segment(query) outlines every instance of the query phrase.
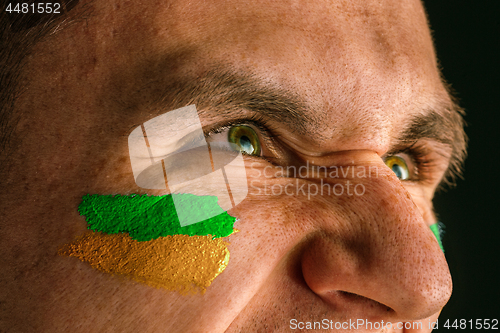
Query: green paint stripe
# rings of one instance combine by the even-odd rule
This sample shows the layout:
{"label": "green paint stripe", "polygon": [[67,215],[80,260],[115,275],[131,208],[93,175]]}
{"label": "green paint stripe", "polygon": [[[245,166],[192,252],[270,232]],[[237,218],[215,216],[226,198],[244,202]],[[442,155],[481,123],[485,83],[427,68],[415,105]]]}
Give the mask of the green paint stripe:
{"label": "green paint stripe", "polygon": [[[102,232],[108,234],[127,233],[134,239],[138,241],[147,241],[161,237],[180,234],[192,236],[196,235],[200,236],[211,235],[216,238],[229,236],[233,231],[233,225],[236,219],[225,212],[206,220],[193,224],[181,227],[176,212],[174,203],[171,195],[160,196],[138,195],[110,195],[86,194],[77,210],[81,215],[86,217],[89,229]],[[180,199],[189,201],[195,215],[200,211],[212,210],[221,211],[217,203],[217,196],[198,196],[191,194],[173,194],[181,197]]]}
{"label": "green paint stripe", "polygon": [[441,238],[440,233],[440,231],[439,222],[430,226],[431,231],[433,232],[435,236],[442,251],[445,252],[443,247]]}

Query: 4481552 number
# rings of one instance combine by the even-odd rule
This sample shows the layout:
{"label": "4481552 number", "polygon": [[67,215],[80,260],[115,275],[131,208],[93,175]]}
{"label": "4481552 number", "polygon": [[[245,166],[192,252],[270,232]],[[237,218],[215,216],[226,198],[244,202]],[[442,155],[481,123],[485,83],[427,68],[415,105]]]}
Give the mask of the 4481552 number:
{"label": "4481552 number", "polygon": [[448,329],[465,330],[498,330],[498,319],[457,319],[453,320],[447,319],[442,328]]}
{"label": "4481552 number", "polygon": [[59,3],[36,3],[38,4],[33,3],[29,4],[30,3],[16,3],[18,4],[9,3],[4,11],[11,13],[21,13],[25,14],[29,13],[33,13],[44,14],[42,13],[50,14],[60,14],[61,4]]}

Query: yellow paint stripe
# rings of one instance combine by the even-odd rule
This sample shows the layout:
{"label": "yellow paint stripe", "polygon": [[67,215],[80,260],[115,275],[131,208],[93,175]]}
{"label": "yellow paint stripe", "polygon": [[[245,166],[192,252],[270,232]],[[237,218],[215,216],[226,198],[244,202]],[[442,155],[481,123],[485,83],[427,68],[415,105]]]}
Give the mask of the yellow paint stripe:
{"label": "yellow paint stripe", "polygon": [[227,247],[227,243],[220,238],[214,239],[210,236],[197,236],[179,235],[162,237],[149,241],[140,242],[133,239],[126,234],[106,234],[98,232],[91,232],[85,234],[74,242],[66,245],[58,252],[62,255],[72,256],[90,264],[93,268],[107,273],[126,276],[136,281],[158,288],[164,288],[170,290],[176,290],[184,294],[200,291],[204,293],[206,289],[212,282],[226,267],[229,261],[229,251]]}

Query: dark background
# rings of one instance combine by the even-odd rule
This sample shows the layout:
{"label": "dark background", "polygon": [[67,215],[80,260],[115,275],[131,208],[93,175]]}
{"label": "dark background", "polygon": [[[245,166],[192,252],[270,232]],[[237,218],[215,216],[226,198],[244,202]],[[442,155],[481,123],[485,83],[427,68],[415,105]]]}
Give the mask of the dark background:
{"label": "dark background", "polygon": [[440,331],[450,331],[442,327],[447,319],[500,319],[500,219],[498,215],[500,208],[500,68],[499,63],[500,47],[500,0],[469,1],[435,0],[424,0],[444,77],[450,82],[467,114],[465,118],[468,124],[466,131],[469,137],[469,153],[465,165],[464,180],[457,181],[457,187],[437,194],[435,201],[435,208],[440,220],[446,224],[446,233],[443,241],[454,284],[454,291],[439,320]]}

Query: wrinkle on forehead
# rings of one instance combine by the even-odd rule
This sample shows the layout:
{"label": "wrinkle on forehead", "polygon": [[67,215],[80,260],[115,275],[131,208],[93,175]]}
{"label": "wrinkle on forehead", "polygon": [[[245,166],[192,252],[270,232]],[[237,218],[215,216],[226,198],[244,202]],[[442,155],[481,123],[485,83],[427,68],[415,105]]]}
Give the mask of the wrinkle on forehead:
{"label": "wrinkle on forehead", "polygon": [[[93,69],[102,71],[102,77],[115,77],[116,94],[124,96],[155,80],[167,80],[175,74],[195,80],[208,71],[212,63],[226,63],[237,71],[250,69],[257,76],[284,90],[291,91],[307,104],[314,122],[306,125],[320,143],[327,145],[332,142],[363,144],[376,141],[383,146],[411,114],[432,108],[436,95],[446,94],[439,77],[430,36],[423,9],[419,1],[275,1],[154,1],[146,5],[127,9],[126,2],[116,2],[98,5],[113,9],[109,11],[94,10],[100,14],[91,20],[100,20],[93,35],[98,42],[91,51],[97,55]],[[159,71],[148,77],[137,75],[137,67],[156,69]]]}
{"label": "wrinkle on forehead", "polygon": [[[181,2],[174,16],[186,14],[184,22],[175,26],[175,36],[182,35],[185,43],[196,44],[200,49],[200,54],[218,58],[223,56],[237,66],[259,68],[269,76],[283,84],[297,85],[313,104],[326,111],[331,110],[337,114],[344,111],[352,114],[355,109],[385,109],[384,101],[391,103],[395,98],[388,93],[399,94],[399,99],[408,99],[410,93],[418,93],[426,89],[436,89],[428,84],[440,85],[432,44],[424,13],[419,2],[354,2],[349,1],[301,3],[283,1],[261,4],[257,2],[216,2],[207,7],[195,5],[188,10]],[[355,104],[367,103],[369,98],[371,103],[363,107]],[[380,105],[372,105],[376,100]],[[395,87],[401,90],[395,92]]]}

